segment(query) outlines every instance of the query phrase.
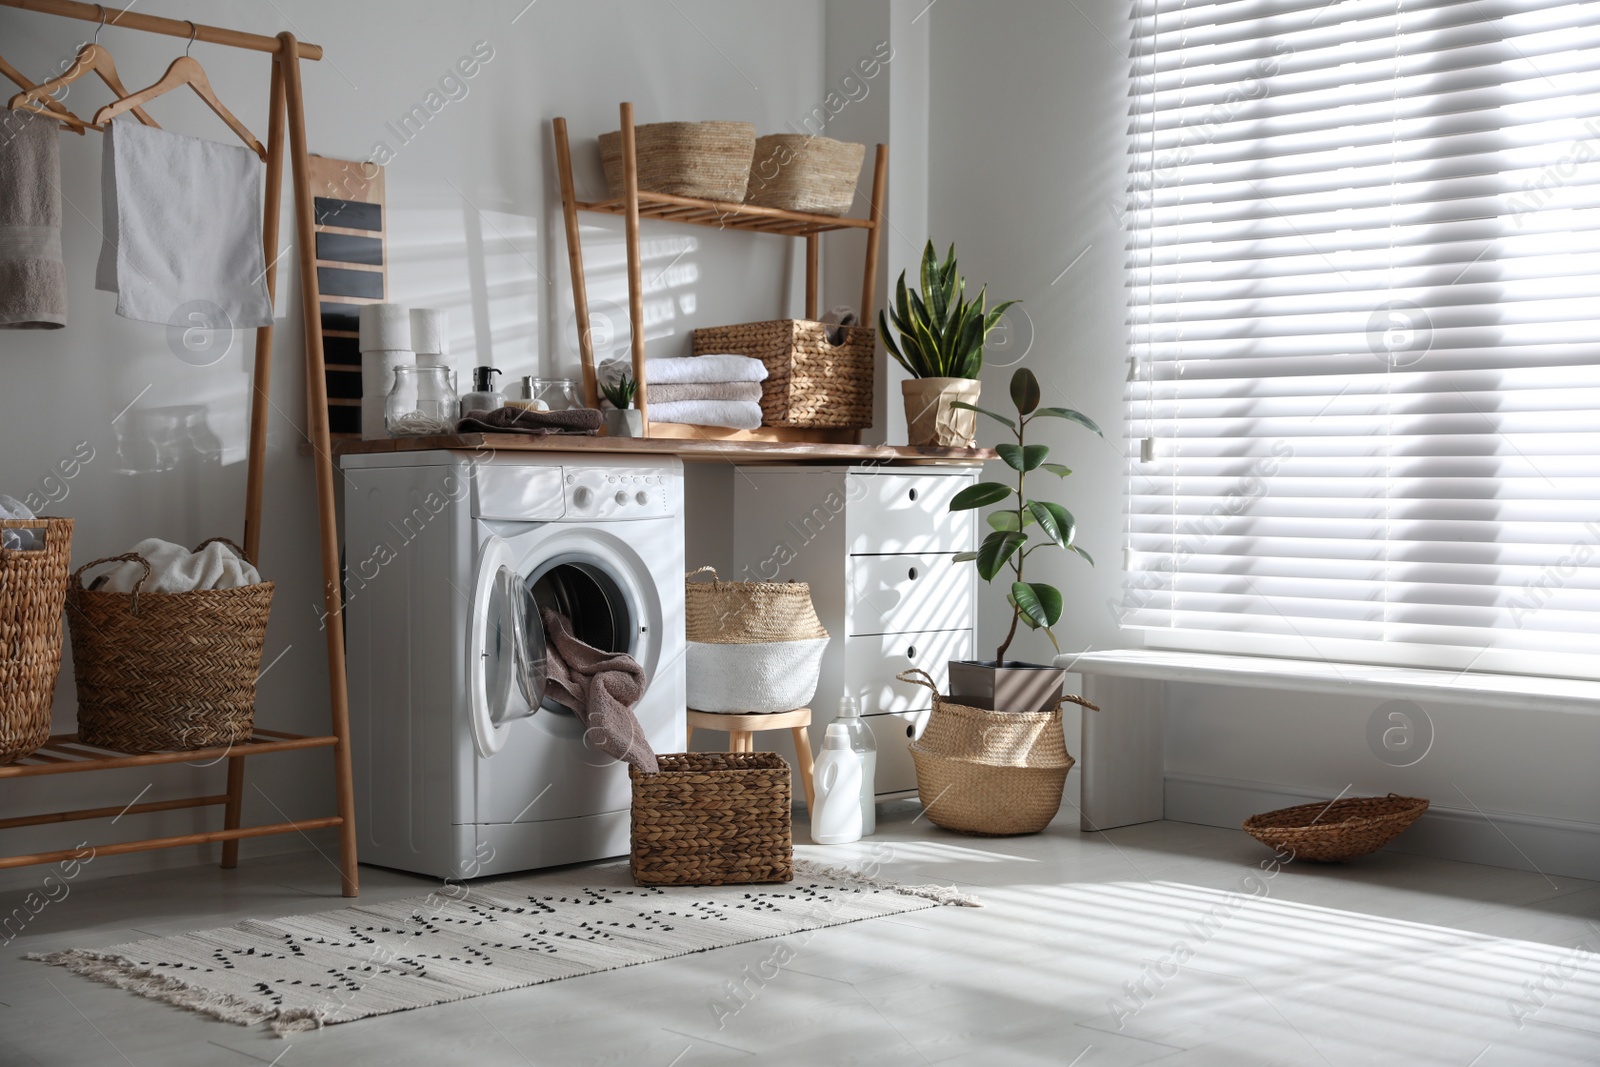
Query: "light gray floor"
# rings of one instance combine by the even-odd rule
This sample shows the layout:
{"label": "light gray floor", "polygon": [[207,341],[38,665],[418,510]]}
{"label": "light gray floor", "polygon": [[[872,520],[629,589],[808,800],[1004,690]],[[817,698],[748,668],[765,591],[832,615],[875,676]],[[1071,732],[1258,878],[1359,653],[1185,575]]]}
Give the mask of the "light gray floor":
{"label": "light gray floor", "polygon": [[[128,1067],[469,1064],[480,1067],[581,1063],[679,1067],[710,1064],[1232,1065],[1555,1065],[1600,1063],[1600,883],[1386,853],[1340,867],[1289,863],[1270,877],[1260,866],[1271,854],[1241,832],[1160,822],[1094,835],[1079,834],[1069,810],[1044,835],[1007,839],[966,838],[931,828],[912,804],[884,810],[879,835],[857,845],[799,850],[815,859],[879,866],[887,878],[960,884],[985,900],[984,909],[942,908],[805,934],[758,943],[328,1028],[286,1039],[193,1015],[20,958],[24,951],[97,946],[235,921],[340,907],[333,870],[316,854],[249,860],[236,871],[197,868],[84,882],[45,909],[0,954],[0,1066]],[[431,881],[364,867],[363,901],[429,892]],[[21,902],[20,892],[0,894],[5,912]]]}

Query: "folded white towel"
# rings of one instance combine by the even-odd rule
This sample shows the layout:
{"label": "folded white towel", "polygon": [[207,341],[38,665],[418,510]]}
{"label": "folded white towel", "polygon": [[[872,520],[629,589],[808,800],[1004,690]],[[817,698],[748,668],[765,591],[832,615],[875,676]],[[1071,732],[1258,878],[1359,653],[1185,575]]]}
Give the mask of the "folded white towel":
{"label": "folded white towel", "polygon": [[[35,550],[43,547],[41,530],[8,528],[0,531],[0,548],[15,550]],[[0,520],[32,520],[37,516],[22,502],[12,497],[0,493]]]}
{"label": "folded white towel", "polygon": [[754,429],[760,427],[762,420],[761,403],[745,401],[688,400],[648,404],[648,415],[652,421],[743,429]]}
{"label": "folded white towel", "polygon": [[[751,357],[733,354],[709,354],[690,357],[649,359],[645,361],[646,382],[652,385],[698,383],[761,382],[769,375],[762,361]],[[613,381],[625,370],[631,370],[631,362],[618,359],[603,362],[598,370],[603,381]]]}
{"label": "folded white towel", "polygon": [[175,593],[198,590],[229,589],[260,583],[260,577],[256,568],[241,558],[227,545],[217,542],[206,545],[199,553],[193,553],[183,546],[152,538],[140,542],[131,549],[132,553],[143,556],[151,565],[151,579],[138,586],[145,570],[138,562],[125,561],[110,570],[95,587],[101,591],[131,593],[137,589],[142,592]]}
{"label": "folded white towel", "polygon": [[271,325],[273,313],[266,289],[262,234],[262,161],[247,148],[180,135],[126,120],[109,123],[103,148],[103,241],[95,288],[117,293],[117,313],[131,319],[189,327],[239,329]]}

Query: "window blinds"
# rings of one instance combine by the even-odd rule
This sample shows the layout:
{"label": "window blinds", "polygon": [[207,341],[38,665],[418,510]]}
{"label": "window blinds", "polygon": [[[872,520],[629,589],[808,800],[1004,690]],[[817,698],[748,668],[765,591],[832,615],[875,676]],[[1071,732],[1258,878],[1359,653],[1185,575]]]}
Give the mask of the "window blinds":
{"label": "window blinds", "polygon": [[1600,644],[1600,3],[1421,0],[1133,0],[1127,266],[1130,323],[1128,577],[1114,614],[1158,643],[1325,658],[1591,673]]}

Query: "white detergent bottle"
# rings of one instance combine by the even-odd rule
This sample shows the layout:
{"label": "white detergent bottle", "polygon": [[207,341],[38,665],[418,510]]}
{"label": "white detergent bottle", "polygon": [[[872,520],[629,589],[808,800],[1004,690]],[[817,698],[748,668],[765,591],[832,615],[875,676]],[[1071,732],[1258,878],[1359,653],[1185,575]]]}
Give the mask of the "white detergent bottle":
{"label": "white detergent bottle", "polygon": [[862,773],[861,792],[862,816],[862,836],[871,836],[875,831],[875,782],[876,744],[871,730],[862,718],[857,701],[853,695],[846,693],[841,699],[838,717],[833,721],[844,724],[849,731],[852,749],[860,760]]}
{"label": "white detergent bottle", "polygon": [[862,773],[861,761],[852,748],[848,726],[835,722],[828,725],[821,754],[817,757],[814,768],[815,809],[811,813],[811,837],[815,844],[838,844],[858,841],[862,835],[861,781]]}

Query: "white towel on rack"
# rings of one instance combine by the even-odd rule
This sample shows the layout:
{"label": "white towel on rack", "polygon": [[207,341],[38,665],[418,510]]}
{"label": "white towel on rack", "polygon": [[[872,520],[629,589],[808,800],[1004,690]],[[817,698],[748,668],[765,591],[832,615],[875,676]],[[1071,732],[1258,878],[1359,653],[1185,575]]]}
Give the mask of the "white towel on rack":
{"label": "white towel on rack", "polygon": [[[764,381],[768,375],[766,367],[759,359],[735,354],[708,354],[699,356],[647,359],[645,363],[646,382],[653,385],[668,384],[749,382]],[[631,362],[619,359],[604,361],[599,368],[601,380],[614,381],[624,369],[631,372]]]}
{"label": "white towel on rack", "polygon": [[272,324],[272,309],[267,292],[262,244],[262,162],[250,149],[182,135],[124,120],[111,122],[106,130],[102,168],[104,239],[96,274],[96,288],[117,293],[117,313],[127,318],[190,328],[252,328]]}

